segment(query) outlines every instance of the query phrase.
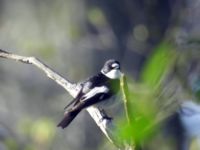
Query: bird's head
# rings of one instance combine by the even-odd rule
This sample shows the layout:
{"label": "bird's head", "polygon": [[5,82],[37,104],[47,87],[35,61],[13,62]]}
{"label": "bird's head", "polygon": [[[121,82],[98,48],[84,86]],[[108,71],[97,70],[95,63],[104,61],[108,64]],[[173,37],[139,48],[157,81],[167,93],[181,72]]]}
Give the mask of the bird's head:
{"label": "bird's head", "polygon": [[122,74],[120,70],[120,63],[117,61],[113,59],[109,59],[111,60],[106,61],[101,71],[101,73],[102,73],[106,76],[111,79],[118,79],[120,78]]}

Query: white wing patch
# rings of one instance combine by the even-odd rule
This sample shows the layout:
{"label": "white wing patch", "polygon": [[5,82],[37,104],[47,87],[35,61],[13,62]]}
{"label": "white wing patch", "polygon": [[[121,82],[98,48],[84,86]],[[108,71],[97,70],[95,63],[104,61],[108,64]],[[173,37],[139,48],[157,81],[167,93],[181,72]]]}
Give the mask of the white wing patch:
{"label": "white wing patch", "polygon": [[92,90],[85,94],[83,99],[80,100],[82,101],[87,100],[87,99],[91,98],[100,93],[108,93],[109,89],[105,86],[99,86],[101,87],[96,87],[92,89]]}

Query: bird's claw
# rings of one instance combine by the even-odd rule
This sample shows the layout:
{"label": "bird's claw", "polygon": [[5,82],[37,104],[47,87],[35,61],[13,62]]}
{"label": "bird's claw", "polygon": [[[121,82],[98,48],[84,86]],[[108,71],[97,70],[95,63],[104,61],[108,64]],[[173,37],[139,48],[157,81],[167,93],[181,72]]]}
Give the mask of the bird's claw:
{"label": "bird's claw", "polygon": [[108,116],[103,116],[100,120],[100,122],[103,122],[105,120],[112,121],[113,118]]}

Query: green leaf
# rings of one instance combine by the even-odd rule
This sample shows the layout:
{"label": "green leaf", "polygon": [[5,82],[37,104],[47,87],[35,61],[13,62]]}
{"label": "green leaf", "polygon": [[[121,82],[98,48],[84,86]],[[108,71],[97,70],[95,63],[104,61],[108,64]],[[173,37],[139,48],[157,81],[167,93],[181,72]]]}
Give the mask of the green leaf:
{"label": "green leaf", "polygon": [[170,44],[166,43],[162,43],[153,51],[155,52],[151,55],[147,61],[145,66],[142,72],[142,73],[141,77],[143,82],[148,86],[150,87],[154,87],[158,86],[161,80],[165,74],[166,74],[170,67],[173,62],[174,62],[176,54],[175,55],[175,51],[173,51],[173,47]]}

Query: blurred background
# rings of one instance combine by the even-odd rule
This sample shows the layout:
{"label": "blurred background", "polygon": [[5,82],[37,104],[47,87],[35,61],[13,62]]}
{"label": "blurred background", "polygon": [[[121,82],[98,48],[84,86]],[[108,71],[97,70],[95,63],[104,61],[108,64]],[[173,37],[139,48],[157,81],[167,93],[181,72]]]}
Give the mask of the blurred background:
{"label": "blurred background", "polygon": [[[65,0],[0,0],[0,48],[15,53],[27,56],[34,56],[40,59],[73,82],[80,81],[98,72],[106,60],[110,58],[118,59],[121,63],[123,72],[127,74],[129,81],[130,91],[137,95],[132,99],[136,102],[142,99],[155,102],[158,112],[162,111],[162,116],[168,116],[176,111],[179,102],[183,100],[190,99],[197,101],[200,97],[200,45],[200,0],[166,0],[164,1],[156,0]],[[0,59],[0,150],[95,150],[116,149],[105,137],[89,115],[84,110],[67,129],[63,130],[56,128],[57,124],[63,116],[63,109],[66,104],[72,97],[35,67],[14,62],[10,60]],[[162,143],[159,138],[150,144],[154,150],[159,149],[159,150],[168,148],[168,144],[160,147],[156,147],[157,142]],[[195,145],[191,147],[196,150]]]}

